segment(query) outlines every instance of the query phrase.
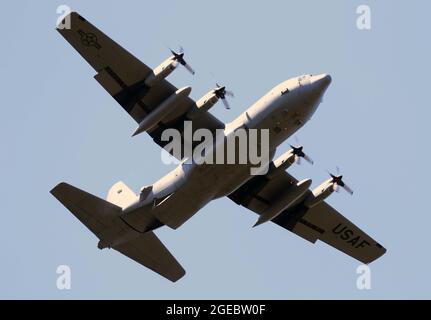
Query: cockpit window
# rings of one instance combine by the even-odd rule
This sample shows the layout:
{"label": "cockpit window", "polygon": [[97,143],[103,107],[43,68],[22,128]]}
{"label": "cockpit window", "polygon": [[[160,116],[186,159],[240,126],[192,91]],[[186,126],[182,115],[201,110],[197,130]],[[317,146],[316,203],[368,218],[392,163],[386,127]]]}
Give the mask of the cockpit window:
{"label": "cockpit window", "polygon": [[289,93],[289,89],[288,88],[284,88],[286,89],[282,90],[281,95],[283,95]]}
{"label": "cockpit window", "polygon": [[310,75],[306,75],[302,76],[298,78],[298,82],[300,86],[306,85],[310,83]]}

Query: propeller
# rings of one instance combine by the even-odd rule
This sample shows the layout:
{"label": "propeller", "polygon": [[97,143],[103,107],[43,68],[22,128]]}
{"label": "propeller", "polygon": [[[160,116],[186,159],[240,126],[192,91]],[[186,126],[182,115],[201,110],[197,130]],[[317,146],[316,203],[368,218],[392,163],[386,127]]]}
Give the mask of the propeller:
{"label": "propeller", "polygon": [[221,99],[226,109],[230,109],[230,105],[226,97],[232,97],[233,99],[234,95],[233,92],[227,90],[225,86],[220,86],[217,82],[216,86],[218,87],[214,90],[214,92],[217,98]]}
{"label": "propeller", "polygon": [[185,61],[184,56],[185,55],[184,51],[182,47],[180,47],[179,52],[175,52],[174,50],[170,49],[170,50],[174,57],[173,59],[178,63],[185,67],[190,73],[194,75],[195,73],[195,72],[191,66]]}
{"label": "propeller", "polygon": [[338,174],[334,175],[332,173],[328,172],[332,179],[330,183],[334,184],[333,185],[334,191],[339,192],[339,187],[343,188],[343,189],[351,195],[353,195],[353,191],[343,180],[343,175],[340,174],[340,170],[338,166],[336,167],[337,173]]}
{"label": "propeller", "polygon": [[301,163],[301,158],[302,158],[308,162],[313,165],[314,163],[314,161],[306,154],[305,154],[303,150],[305,148],[299,143],[299,139],[295,136],[296,146],[290,145],[293,151],[293,153],[295,156],[295,161],[299,166]]}

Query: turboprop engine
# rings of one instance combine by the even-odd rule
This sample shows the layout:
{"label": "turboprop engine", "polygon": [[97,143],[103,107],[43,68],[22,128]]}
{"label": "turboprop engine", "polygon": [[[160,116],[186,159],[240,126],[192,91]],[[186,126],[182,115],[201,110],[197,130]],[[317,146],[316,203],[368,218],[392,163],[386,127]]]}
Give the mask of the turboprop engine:
{"label": "turboprop engine", "polygon": [[157,83],[162,80],[166,78],[175,70],[178,65],[178,62],[171,57],[167,59],[154,69],[152,73],[145,79],[145,84],[150,87],[152,87]]}
{"label": "turboprop engine", "polygon": [[207,112],[209,110],[221,99],[226,109],[230,109],[230,105],[226,97],[234,97],[234,94],[230,91],[227,90],[225,86],[220,86],[219,84],[215,84],[218,86],[216,88],[210,91],[206,94],[200,99],[196,102],[196,106],[189,111],[187,115],[191,120],[203,112]]}
{"label": "turboprop engine", "polygon": [[181,47],[179,53],[175,52],[176,51],[171,50],[172,56],[167,59],[158,66],[153,71],[145,80],[145,84],[150,87],[154,86],[156,84],[161,80],[169,76],[177,67],[180,64],[186,68],[190,73],[194,75],[195,71],[191,67],[184,59],[184,52]]}
{"label": "turboprop engine", "polygon": [[327,180],[315,189],[313,191],[311,195],[304,201],[304,205],[309,208],[313,207],[320,203],[330,196],[334,191],[339,193],[339,187],[343,188],[347,192],[351,195],[353,195],[353,191],[343,180],[343,176],[339,174],[339,170],[337,167],[337,175],[330,174],[331,178]]}
{"label": "turboprop engine", "polygon": [[311,164],[315,163],[308,155],[304,153],[304,147],[300,145],[296,146],[291,145],[291,149],[289,150],[273,161],[273,165],[274,165],[268,174],[268,177],[271,178],[275,177],[279,172],[287,170],[293,163],[300,164],[301,162],[301,158],[302,158]]}

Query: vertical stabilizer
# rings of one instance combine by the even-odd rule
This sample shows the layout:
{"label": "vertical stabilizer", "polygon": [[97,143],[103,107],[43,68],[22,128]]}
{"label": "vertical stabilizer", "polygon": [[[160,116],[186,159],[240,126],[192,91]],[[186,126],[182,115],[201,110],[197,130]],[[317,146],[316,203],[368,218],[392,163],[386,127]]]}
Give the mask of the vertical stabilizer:
{"label": "vertical stabilizer", "polygon": [[133,203],[138,200],[138,196],[124,183],[120,181],[112,186],[108,193],[107,200],[108,201],[113,204],[122,208],[123,209],[129,206]]}

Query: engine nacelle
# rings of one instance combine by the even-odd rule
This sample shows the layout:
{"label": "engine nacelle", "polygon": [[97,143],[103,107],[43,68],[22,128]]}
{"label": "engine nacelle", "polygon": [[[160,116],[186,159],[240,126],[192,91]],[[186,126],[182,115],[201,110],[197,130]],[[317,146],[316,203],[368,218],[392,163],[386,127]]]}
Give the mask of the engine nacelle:
{"label": "engine nacelle", "polygon": [[135,136],[145,131],[149,131],[154,127],[167,116],[172,112],[172,108],[181,100],[188,96],[191,92],[191,87],[186,87],[179,89],[169,97],[165,100],[144,118],[132,136]]}
{"label": "engine nacelle", "polygon": [[323,201],[331,195],[334,191],[334,185],[331,181],[333,179],[329,179],[323,183],[319,186],[313,190],[312,194],[304,201],[304,205],[309,208],[311,208],[315,206]]}
{"label": "engine nacelle", "polygon": [[301,181],[287,189],[282,191],[279,197],[274,201],[270,207],[263,212],[254,226],[257,226],[264,223],[274,219],[278,216],[285,210],[291,206],[305,194],[312,183],[312,179],[308,179]]}
{"label": "engine nacelle", "polygon": [[153,70],[153,71],[145,80],[145,84],[150,87],[154,86],[159,81],[164,79],[168,76],[175,70],[178,65],[178,62],[171,57],[170,57]]}
{"label": "engine nacelle", "polygon": [[218,101],[219,99],[216,95],[214,91],[215,90],[213,90],[209,92],[204,96],[196,102],[196,105],[199,110],[205,112],[212,108]]}
{"label": "engine nacelle", "polygon": [[217,103],[219,99],[216,94],[214,90],[213,90],[209,92],[196,102],[196,105],[192,108],[190,110],[187,115],[189,119],[192,119],[197,117],[198,115],[208,111],[210,109]]}
{"label": "engine nacelle", "polygon": [[268,177],[271,178],[275,177],[279,172],[287,170],[295,161],[295,156],[292,149],[283,154],[275,160],[273,161],[274,167],[272,167],[272,170],[268,173]]}

